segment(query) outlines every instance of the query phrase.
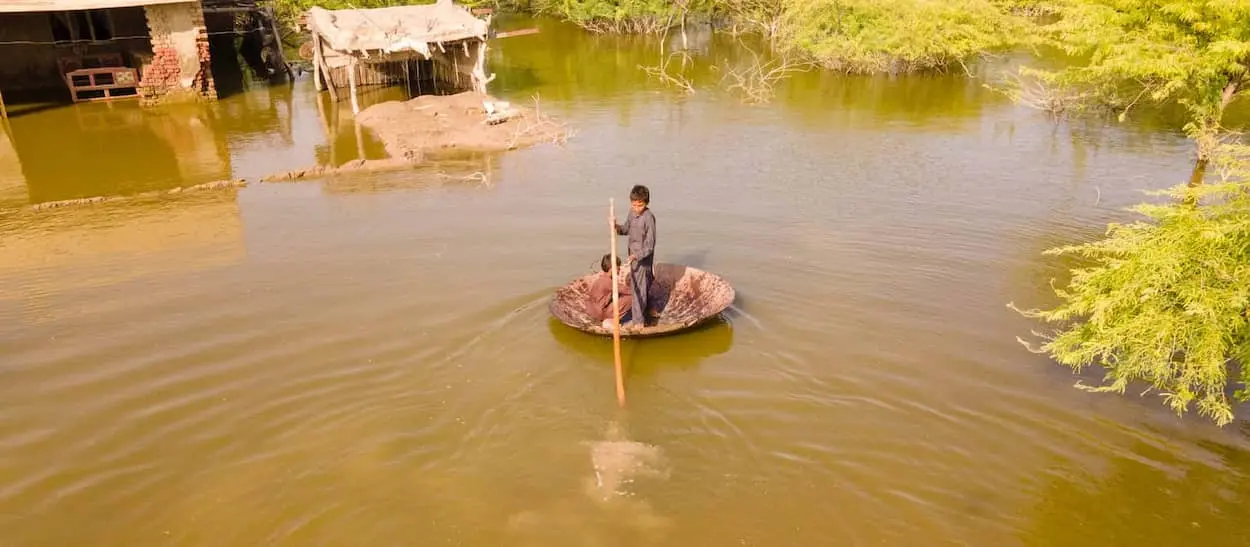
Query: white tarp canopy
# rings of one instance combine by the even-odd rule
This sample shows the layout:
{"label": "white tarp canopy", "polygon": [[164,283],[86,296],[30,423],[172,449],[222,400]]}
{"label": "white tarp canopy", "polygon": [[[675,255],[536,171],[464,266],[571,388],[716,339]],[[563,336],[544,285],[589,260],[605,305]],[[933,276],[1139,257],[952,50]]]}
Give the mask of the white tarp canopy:
{"label": "white tarp canopy", "polygon": [[120,8],[164,4],[191,3],[187,0],[0,0],[0,13],[46,12],[94,9]]}
{"label": "white tarp canopy", "polygon": [[435,4],[386,7],[382,8],[329,10],[313,6],[309,11],[309,24],[314,32],[320,35],[326,48],[340,52],[365,51],[376,50],[385,52],[416,51],[428,56],[430,44],[475,38],[486,40],[489,23],[474,16],[467,10],[454,4],[449,0],[439,0]]}

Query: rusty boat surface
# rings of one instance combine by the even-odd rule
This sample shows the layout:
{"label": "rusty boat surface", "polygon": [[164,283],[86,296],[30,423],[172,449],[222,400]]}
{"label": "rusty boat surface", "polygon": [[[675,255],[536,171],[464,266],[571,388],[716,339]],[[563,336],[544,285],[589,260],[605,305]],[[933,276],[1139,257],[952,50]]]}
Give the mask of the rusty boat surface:
{"label": "rusty boat surface", "polygon": [[[650,308],[659,317],[648,319],[646,326],[640,329],[621,328],[621,337],[647,337],[677,333],[700,325],[717,317],[733,303],[736,294],[729,282],[717,275],[694,267],[668,263],[657,263],[653,265],[654,280],[649,294]],[[592,272],[557,289],[549,305],[550,314],[566,326],[594,335],[611,336],[612,332],[585,312],[590,287],[598,274]]]}

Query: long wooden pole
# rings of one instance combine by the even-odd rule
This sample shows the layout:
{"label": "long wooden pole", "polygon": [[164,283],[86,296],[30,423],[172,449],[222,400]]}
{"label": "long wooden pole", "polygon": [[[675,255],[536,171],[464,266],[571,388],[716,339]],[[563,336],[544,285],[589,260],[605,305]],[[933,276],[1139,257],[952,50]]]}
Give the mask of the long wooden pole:
{"label": "long wooden pole", "polygon": [[411,91],[411,80],[410,71],[411,57],[405,57],[404,62],[404,70],[405,92],[405,99],[409,98]]}
{"label": "long wooden pole", "polygon": [[619,269],[616,265],[617,261],[616,255],[617,237],[614,208],[614,199],[610,198],[610,256],[612,272],[613,333],[613,345],[616,388],[618,403],[621,407],[625,407],[625,394],[623,380],[621,360],[620,341],[619,283],[618,276]]}

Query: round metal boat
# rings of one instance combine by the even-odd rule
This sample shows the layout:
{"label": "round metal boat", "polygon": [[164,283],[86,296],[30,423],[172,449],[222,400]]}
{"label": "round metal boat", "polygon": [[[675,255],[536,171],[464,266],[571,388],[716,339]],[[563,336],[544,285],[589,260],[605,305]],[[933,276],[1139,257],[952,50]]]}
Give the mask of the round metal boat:
{"label": "round metal boat", "polygon": [[[674,333],[697,326],[718,316],[734,302],[735,291],[728,282],[720,276],[697,268],[677,264],[657,263],[653,265],[654,280],[649,292],[650,308],[659,314],[657,318],[649,318],[645,327],[638,329],[621,328],[621,337],[647,337]],[[592,273],[574,280],[556,291],[549,306],[551,314],[566,326],[594,335],[611,336],[612,331],[603,327],[600,321],[594,320],[585,310],[590,288],[597,274]]]}

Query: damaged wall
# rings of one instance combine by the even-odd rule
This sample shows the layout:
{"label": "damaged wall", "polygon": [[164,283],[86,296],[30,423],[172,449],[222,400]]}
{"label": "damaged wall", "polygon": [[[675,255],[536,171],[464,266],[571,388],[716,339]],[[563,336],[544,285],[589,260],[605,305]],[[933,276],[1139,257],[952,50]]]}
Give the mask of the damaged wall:
{"label": "damaged wall", "polygon": [[64,12],[45,12],[0,14],[0,42],[21,42],[0,44],[0,89],[7,91],[40,91],[49,90],[69,94],[57,62],[60,57],[87,54],[114,53],[121,54],[123,63],[133,67],[139,67],[151,52],[143,7],[100,10],[95,15],[97,21],[105,21],[106,31],[112,36],[111,41],[84,41],[53,43],[56,39],[52,26],[54,17],[64,17]]}
{"label": "damaged wall", "polygon": [[[203,98],[216,100],[217,94],[211,68],[207,31],[202,7],[197,1],[152,6],[75,12],[45,12],[0,14],[0,42],[20,42],[15,44],[0,44],[0,90],[49,92],[69,96],[58,59],[108,53],[120,54],[121,64],[140,70],[140,94],[145,105],[173,100]],[[90,18],[93,36],[79,21],[85,13]]]}
{"label": "damaged wall", "polygon": [[185,3],[149,6],[144,7],[152,43],[152,59],[143,69],[141,95],[144,104],[184,100],[206,99],[215,100],[217,96],[212,74],[208,39],[203,10],[198,1]]}

